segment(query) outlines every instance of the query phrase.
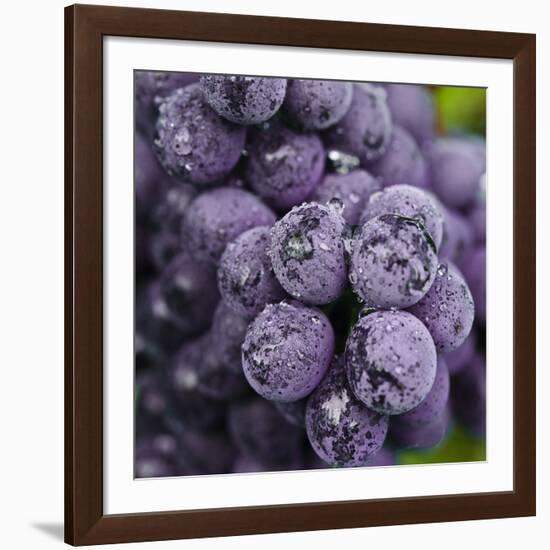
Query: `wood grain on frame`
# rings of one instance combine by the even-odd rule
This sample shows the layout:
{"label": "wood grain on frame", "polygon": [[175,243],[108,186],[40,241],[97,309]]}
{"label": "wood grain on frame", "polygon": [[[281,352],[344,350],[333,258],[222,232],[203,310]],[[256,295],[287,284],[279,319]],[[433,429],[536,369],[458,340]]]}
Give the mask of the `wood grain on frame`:
{"label": "wood grain on frame", "polygon": [[[381,525],[524,516],[535,514],[535,79],[535,35],[525,34],[218,14],[79,5],[65,8],[65,542],[78,545],[261,533],[359,527]],[[268,506],[114,515],[103,515],[103,207],[102,116],[103,76],[102,37],[106,35],[378,51],[513,59],[514,65],[514,398],[514,490],[509,492]]]}

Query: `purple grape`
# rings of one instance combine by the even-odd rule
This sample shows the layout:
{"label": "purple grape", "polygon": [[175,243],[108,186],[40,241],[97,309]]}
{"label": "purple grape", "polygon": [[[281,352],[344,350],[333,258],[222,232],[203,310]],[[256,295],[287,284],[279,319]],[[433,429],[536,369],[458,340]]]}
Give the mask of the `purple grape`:
{"label": "purple grape", "polygon": [[219,115],[232,122],[245,125],[252,124],[257,124],[268,120],[278,111],[284,100],[287,86],[286,79],[239,76],[215,75],[203,75],[200,79],[200,83],[209,104]]}
{"label": "purple grape", "polygon": [[243,454],[239,454],[236,459],[233,465],[232,469],[232,473],[257,473],[262,472],[269,471],[269,467],[267,467],[258,461],[250,457]]}
{"label": "purple grape", "polygon": [[463,263],[463,267],[464,275],[468,283],[474,301],[477,318],[482,322],[486,322],[486,248],[483,246],[475,249]]}
{"label": "purple grape", "polygon": [[391,138],[392,124],[390,112],[386,102],[386,94],[383,88],[363,83],[354,84],[352,102],[345,116],[336,124],[326,131],[325,136],[326,141],[330,148],[355,156],[360,159],[361,164],[365,166],[382,156],[387,148]]}
{"label": "purple grape", "polygon": [[473,360],[476,348],[476,339],[475,332],[471,331],[469,335],[459,347],[445,354],[445,359],[450,375],[453,375],[458,373]]}
{"label": "purple grape", "polygon": [[167,375],[171,396],[171,413],[169,422],[173,429],[178,432],[189,429],[194,430],[202,430],[211,428],[220,424],[225,416],[225,408],[222,402],[208,397],[199,390],[199,375],[205,348],[208,344],[207,338],[203,336],[185,343],[172,360]]}
{"label": "purple grape", "polygon": [[187,208],[196,195],[196,192],[192,186],[185,184],[179,184],[169,189],[151,212],[151,223],[149,247],[151,260],[156,269],[160,271],[178,254],[187,250],[187,243],[182,239],[181,230],[182,219]]}
{"label": "purple grape", "polygon": [[349,279],[356,294],[369,306],[383,308],[405,308],[419,301],[429,290],[435,277],[437,266],[437,258],[433,241],[421,223],[411,218],[390,214],[385,214],[366,222],[352,244],[351,262]]}
{"label": "purple grape", "polygon": [[181,475],[185,475],[185,470],[178,464],[178,445],[176,440],[170,433],[158,433],[138,439],[136,446],[135,465],[135,478],[144,478],[171,477]]}
{"label": "purple grape", "polygon": [[473,201],[479,189],[480,178],[485,171],[485,161],[484,148],[482,153],[479,146],[464,138],[448,137],[437,140],[430,149],[428,157],[430,166],[432,185],[435,192],[444,204],[452,208],[463,208]]}
{"label": "purple grape", "polygon": [[263,309],[266,304],[280,301],[287,295],[275,277],[267,251],[270,240],[270,233],[268,227],[263,226],[250,229],[241,234],[233,241],[228,244],[221,258],[218,270],[218,284],[221,295],[228,306],[237,313],[243,316],[253,317]]}
{"label": "purple grape", "polygon": [[385,445],[370,458],[368,460],[366,465],[370,467],[378,467],[391,466],[396,464],[396,460],[395,453]]}
{"label": "purple grape", "polygon": [[399,184],[406,184],[422,188],[427,188],[430,184],[430,178],[427,164],[417,144],[414,139],[407,131],[400,127],[394,125],[393,128],[390,142],[383,156],[368,166],[373,175],[379,178],[383,187],[387,187]]}
{"label": "purple grape", "polygon": [[445,222],[442,243],[439,252],[439,258],[447,259],[459,265],[470,253],[474,243],[474,238],[472,229],[468,222],[463,215],[456,211],[444,209]]}
{"label": "purple grape", "polygon": [[275,221],[275,214],[255,196],[241,189],[229,187],[222,187],[200,194],[191,204],[187,210],[183,225],[184,239],[188,239],[190,249],[196,258],[214,262],[218,262],[228,243],[250,228],[263,225],[271,226]]}
{"label": "purple grape", "polygon": [[244,340],[249,322],[248,319],[239,314],[234,312],[225,302],[221,301],[218,306],[214,314],[211,331],[212,334],[211,343],[217,356],[220,360],[229,370],[242,374],[242,370],[241,347]]}
{"label": "purple grape", "polygon": [[296,463],[296,458],[301,452],[301,444],[303,431],[285,421],[270,402],[258,398],[231,404],[228,417],[229,429],[235,444],[240,451],[246,456],[265,465],[266,469],[283,468]]}
{"label": "purple grape", "polygon": [[244,372],[248,381],[255,391],[266,399],[278,401],[296,401],[310,394],[320,381],[329,365],[334,348],[334,332],[327,317],[319,310],[304,306],[298,302],[282,302],[278,304],[270,304],[260,313],[250,325],[242,348]]}
{"label": "purple grape", "polygon": [[349,386],[341,358],[335,358],[322,382],[308,399],[306,410],[306,430],[311,445],[320,458],[332,465],[349,467],[366,465],[369,458],[378,452],[385,440],[388,424],[388,418],[368,409],[365,405],[356,399]]}
{"label": "purple grape", "polygon": [[323,130],[340,121],[350,107],[353,94],[353,85],[348,82],[294,79],[288,81],[288,87],[283,109],[293,123],[304,130]]}
{"label": "purple grape", "polygon": [[439,352],[447,353],[459,347],[467,337],[471,330],[475,313],[474,302],[469,288],[462,275],[452,263],[447,261],[442,261],[439,265],[434,283],[426,295],[421,301],[408,309],[427,326]]}
{"label": "purple grape", "polygon": [[167,72],[141,71],[136,71],[134,82],[135,88],[136,108],[135,112],[136,118],[136,126],[147,136],[152,139],[154,135],[155,124],[158,113],[158,105],[162,99],[178,88],[184,87],[198,80],[198,75],[191,73]]}
{"label": "purple grape", "polygon": [[305,426],[305,415],[307,399],[289,402],[285,402],[279,401],[274,403],[277,410],[288,423],[304,428]]}
{"label": "purple grape", "polygon": [[476,204],[470,211],[468,215],[468,220],[472,228],[476,243],[481,244],[485,244],[486,238],[486,209],[485,204]]}
{"label": "purple grape", "polygon": [[444,218],[443,211],[437,198],[430,192],[408,185],[394,185],[372,195],[366,205],[361,215],[359,224],[363,224],[373,218],[385,214],[394,214],[415,219],[422,223],[439,250],[443,236]]}
{"label": "purple grape", "polygon": [[485,360],[481,355],[476,354],[473,360],[463,369],[459,373],[452,377],[451,386],[451,396],[453,411],[459,421],[474,435],[478,437],[484,437],[486,430],[486,377]]}
{"label": "purple grape", "polygon": [[135,133],[135,145],[134,182],[137,211],[138,215],[145,217],[149,209],[152,208],[163,195],[172,185],[173,181],[163,170],[155,156],[152,148],[152,144],[144,137],[139,133]]}
{"label": "purple grape", "polygon": [[435,135],[435,112],[432,97],[427,87],[421,85],[399,84],[387,84],[385,88],[387,96],[387,101],[394,123],[400,126],[409,132],[420,145],[433,139]]}
{"label": "purple grape", "polygon": [[426,398],[435,380],[437,359],[435,346],[432,337],[424,325],[411,314],[403,311],[379,311],[361,317],[352,329],[351,333],[346,343],[345,360],[348,379],[355,396],[369,408],[382,414],[395,415],[405,413],[415,408]]}
{"label": "purple grape", "polygon": [[335,208],[314,203],[306,203],[294,208],[275,224],[271,232],[271,243],[269,252],[274,272],[280,284],[291,295],[307,304],[326,304],[338,298],[345,288],[347,273],[343,236],[346,228],[344,220]]}
{"label": "purple grape", "polygon": [[237,454],[237,450],[225,431],[204,433],[188,430],[178,435],[179,457],[180,464],[185,468],[187,475],[221,474],[230,472]]}
{"label": "purple grape", "polygon": [[212,336],[212,332],[207,334],[203,354],[198,373],[198,389],[204,394],[214,399],[227,400],[232,400],[246,395],[250,389],[243,374],[242,370],[237,371],[234,364],[232,366],[220,357],[220,353]]}
{"label": "purple grape", "polygon": [[322,143],[316,134],[300,134],[282,126],[279,122],[266,123],[251,132],[247,147],[249,155],[245,170],[246,179],[252,189],[270,205],[274,208],[283,211],[305,200],[311,193],[322,177],[324,169],[325,154]]}
{"label": "purple grape", "polygon": [[170,396],[164,370],[159,368],[142,373],[137,377],[136,382],[137,397],[136,404],[136,434],[139,436],[165,429],[165,418],[170,406]]}
{"label": "purple grape", "polygon": [[208,105],[198,84],[192,84],[184,88],[178,88],[159,105],[159,117],[156,124],[157,134],[155,145],[158,158],[167,172],[192,183],[202,185],[215,182],[226,176],[238,162],[245,143],[246,131],[244,127],[233,124],[218,116]]}
{"label": "purple grape", "polygon": [[139,70],[135,74],[135,89],[136,99],[139,104],[146,108],[150,108],[154,106],[155,102],[171,94],[174,90],[184,87],[197,81],[199,76],[192,73],[170,72],[166,71],[162,72],[144,71]]}
{"label": "purple grape", "polygon": [[342,202],[343,208],[342,216],[348,224],[355,225],[359,222],[359,217],[373,193],[380,189],[379,181],[371,176],[366,170],[355,170],[348,173],[342,174],[328,174],[317,187],[309,200],[323,204],[327,204],[336,199]]}
{"label": "purple grape", "polygon": [[421,403],[414,408],[396,418],[399,422],[412,428],[416,428],[428,425],[443,414],[448,402],[449,397],[450,385],[449,372],[445,361],[442,356],[438,356],[437,363],[437,368],[434,382],[430,390]]}
{"label": "purple grape", "polygon": [[428,424],[413,428],[406,424],[401,423],[397,417],[390,425],[390,437],[393,443],[400,449],[411,449],[415,448],[422,449],[426,449],[434,447],[441,443],[447,434],[450,424],[450,415],[448,409],[445,409],[441,415]]}
{"label": "purple grape", "polygon": [[208,264],[195,261],[186,253],[176,256],[150,288],[150,317],[170,330],[169,324],[180,334],[181,338],[195,334],[205,329],[210,323],[215,308],[219,300],[219,295],[217,289],[215,270]]}

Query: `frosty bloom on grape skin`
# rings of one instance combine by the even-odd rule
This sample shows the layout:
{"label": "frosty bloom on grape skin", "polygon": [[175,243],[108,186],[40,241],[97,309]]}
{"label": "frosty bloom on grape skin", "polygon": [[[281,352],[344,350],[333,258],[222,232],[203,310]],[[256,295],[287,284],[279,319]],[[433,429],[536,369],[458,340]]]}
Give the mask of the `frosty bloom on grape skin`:
{"label": "frosty bloom on grape skin", "polygon": [[307,199],[320,180],[324,172],[325,154],[322,143],[317,134],[302,134],[285,127],[277,120],[273,120],[251,130],[247,144],[248,157],[245,169],[245,178],[253,191],[275,209],[283,211]]}
{"label": "frosty bloom on grape skin", "polygon": [[283,110],[293,124],[305,130],[323,130],[336,123],[345,115],[351,104],[353,93],[353,85],[348,82],[294,79],[289,81],[285,101],[283,105]]}
{"label": "frosty bloom on grape skin", "polygon": [[154,143],[158,158],[167,172],[189,182],[200,185],[216,182],[228,174],[237,163],[245,144],[246,132],[244,127],[231,123],[217,115],[207,103],[199,84],[192,84],[184,88],[177,89],[159,105],[159,116],[156,124],[157,136]]}
{"label": "frosty bloom on grape skin", "polygon": [[421,223],[413,219],[391,214],[385,214],[370,220],[364,224],[359,234],[352,242],[350,273],[349,278],[353,289],[362,301],[371,307],[385,308],[405,308],[419,301],[430,288],[435,277],[437,266],[437,258],[433,241]]}
{"label": "frosty bloom on grape skin", "polygon": [[235,311],[244,316],[252,317],[260,312],[266,304],[280,301],[287,295],[275,277],[267,251],[270,240],[270,229],[265,226],[253,228],[244,232],[233,241],[228,244],[221,258],[218,270],[218,283],[220,292],[225,302]]}
{"label": "frosty bloom on grape skin", "polygon": [[245,231],[256,226],[271,226],[275,221],[275,214],[255,196],[241,189],[233,187],[220,187],[200,194],[187,209],[183,224],[184,237],[189,240],[189,247],[195,258],[217,263],[228,243]]}
{"label": "frosty bloom on grape skin", "polygon": [[232,122],[244,125],[257,124],[268,120],[278,111],[284,100],[287,86],[286,79],[269,78],[242,76],[212,75],[204,75],[199,79],[202,89],[209,104],[219,115]]}
{"label": "frosty bloom on grape skin", "polygon": [[249,326],[242,348],[243,366],[245,375],[249,383],[256,392],[266,399],[278,401],[296,401],[310,394],[320,381],[329,365],[334,349],[334,333],[328,318],[319,309],[307,307],[298,302],[268,304]]}
{"label": "frosty bloom on grape skin", "polygon": [[442,209],[436,197],[430,192],[408,185],[394,185],[372,195],[366,205],[360,217],[360,225],[373,218],[385,214],[394,214],[418,220],[422,223],[432,238],[437,248],[439,249],[443,236],[444,218]]}
{"label": "frosty bloom on grape skin", "polygon": [[383,88],[369,84],[359,83],[353,85],[353,96],[351,104],[345,116],[336,124],[328,129],[324,134],[324,138],[329,147],[358,157],[362,165],[368,167],[370,163],[381,157],[385,152],[391,138],[392,124],[391,115],[386,102],[386,94]]}
{"label": "frosty bloom on grape skin", "polygon": [[354,396],[347,381],[342,359],[335,357],[326,375],[321,383],[308,399],[306,410],[306,431],[311,445],[320,458],[332,465],[349,467],[366,465],[368,459],[374,456],[384,443],[388,426],[388,418],[369,409]]}
{"label": "frosty bloom on grape skin", "polygon": [[472,295],[462,275],[452,263],[447,261],[442,261],[437,269],[437,273],[434,283],[424,298],[408,310],[424,323],[428,328],[439,351],[446,353],[458,348],[464,341],[469,334],[473,325],[475,310]]}
{"label": "frosty bloom on grape skin", "polygon": [[283,288],[292,296],[308,304],[326,304],[336,299],[345,290],[347,271],[343,239],[346,228],[344,220],[335,207],[321,205],[314,203],[306,203],[294,208],[275,224],[271,232],[271,243],[269,251],[275,276]]}
{"label": "frosty bloom on grape skin", "polygon": [[379,181],[364,170],[359,169],[346,173],[327,174],[314,191],[309,200],[317,202],[321,204],[328,204],[334,199],[341,201],[343,208],[342,215],[346,222],[351,225],[356,225],[359,221],[360,216],[373,193],[380,189],[380,185]]}
{"label": "frosty bloom on grape skin", "polygon": [[403,414],[418,406],[427,396],[435,380],[437,359],[435,346],[432,337],[424,325],[411,314],[403,311],[378,311],[361,317],[352,329],[346,343],[345,363],[348,380],[355,396],[371,409],[382,414],[391,415]]}

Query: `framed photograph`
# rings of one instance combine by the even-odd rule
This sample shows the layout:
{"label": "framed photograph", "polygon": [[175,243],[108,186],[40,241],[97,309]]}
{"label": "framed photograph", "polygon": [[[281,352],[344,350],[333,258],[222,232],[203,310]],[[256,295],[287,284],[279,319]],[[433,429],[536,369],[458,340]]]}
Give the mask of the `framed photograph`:
{"label": "framed photograph", "polygon": [[65,9],[65,286],[66,290],[65,425],[65,534],[67,543],[81,545],[535,515],[535,35],[524,34],[79,5]]}

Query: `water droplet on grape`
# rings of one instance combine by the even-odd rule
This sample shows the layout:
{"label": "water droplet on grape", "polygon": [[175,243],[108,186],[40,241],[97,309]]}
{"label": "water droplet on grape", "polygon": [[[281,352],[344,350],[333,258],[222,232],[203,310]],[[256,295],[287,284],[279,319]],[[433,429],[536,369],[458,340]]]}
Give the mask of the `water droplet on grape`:
{"label": "water droplet on grape", "polygon": [[343,213],[344,209],[344,204],[342,200],[336,197],[334,197],[328,201],[328,206],[336,212],[336,213],[340,215]]}

